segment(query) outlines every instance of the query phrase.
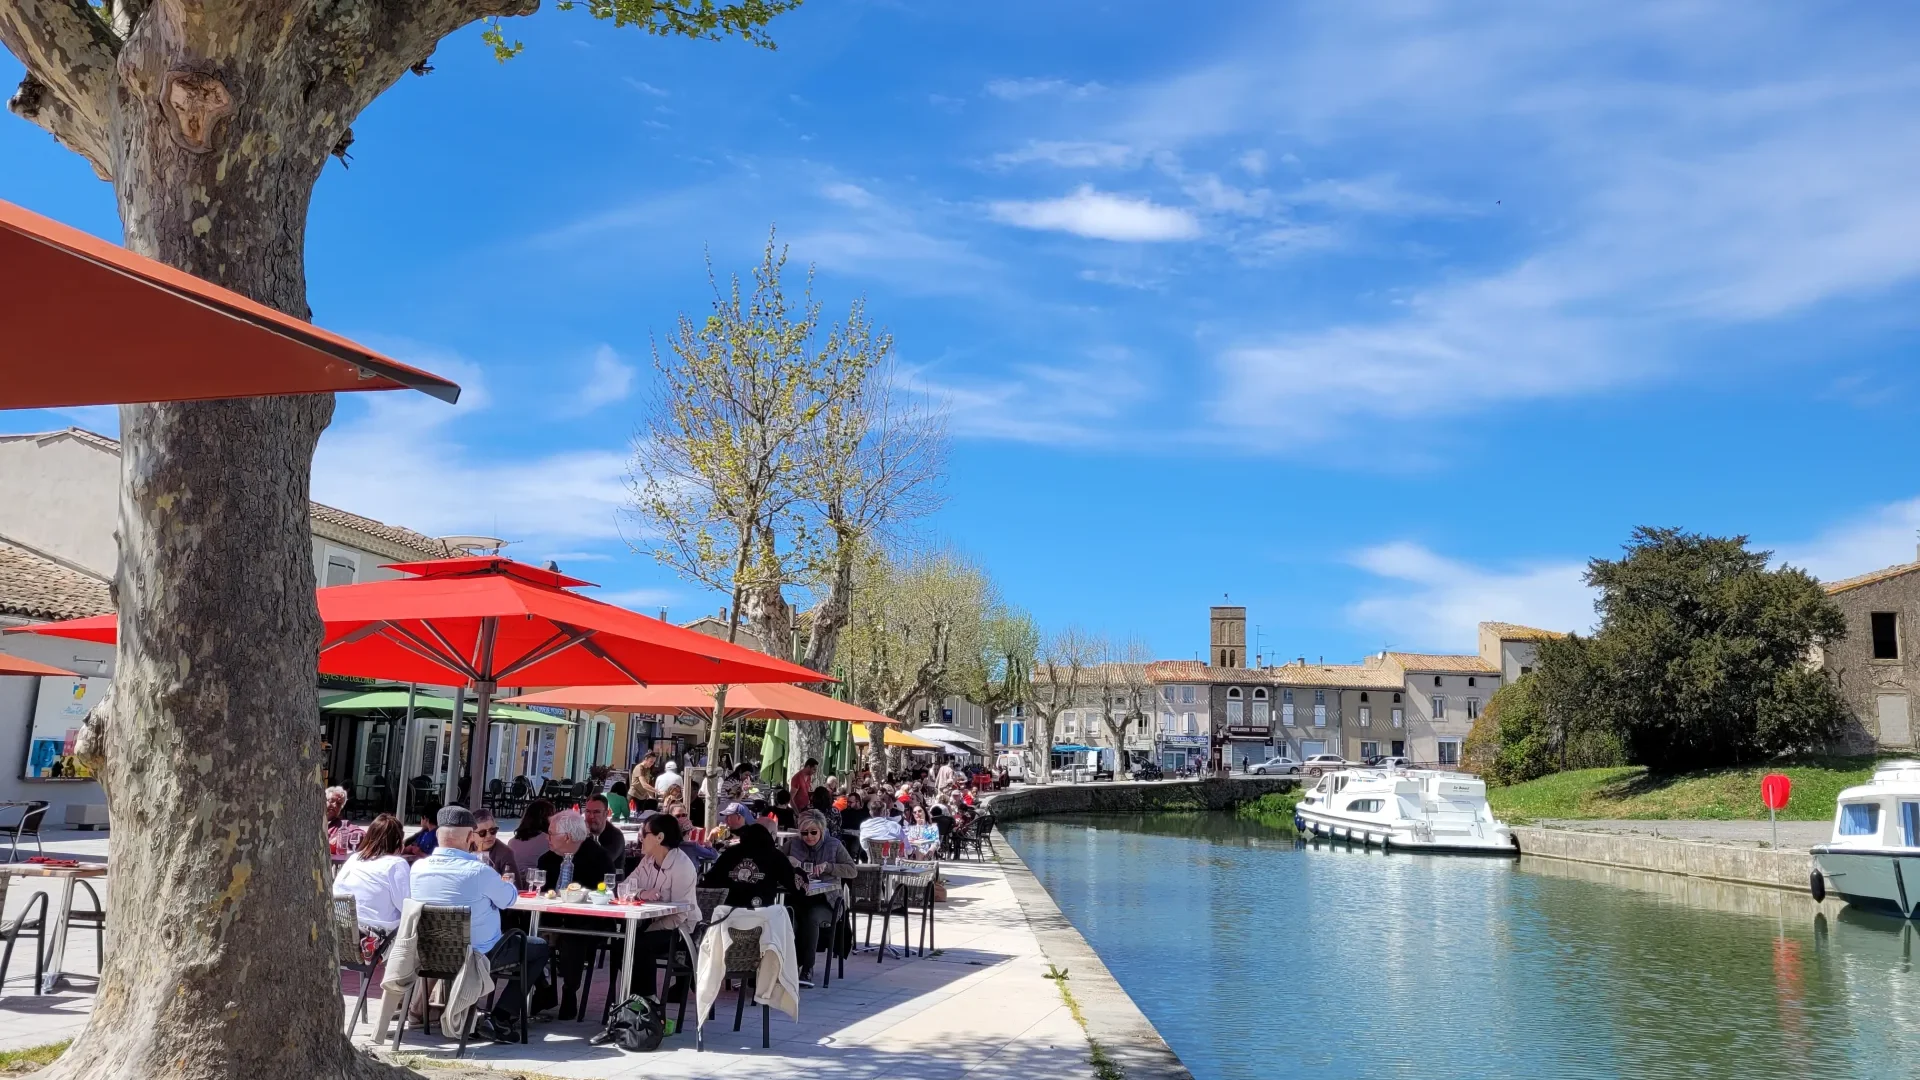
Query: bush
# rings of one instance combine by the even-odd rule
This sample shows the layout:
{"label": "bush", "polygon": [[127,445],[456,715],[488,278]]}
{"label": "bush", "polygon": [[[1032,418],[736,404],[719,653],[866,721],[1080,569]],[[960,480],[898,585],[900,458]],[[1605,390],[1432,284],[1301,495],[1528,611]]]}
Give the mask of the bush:
{"label": "bush", "polygon": [[1544,683],[1534,674],[1527,674],[1495,692],[1471,732],[1462,753],[1468,765],[1494,785],[1513,785],[1566,769],[1600,768],[1624,763],[1618,739],[1608,730],[1571,726],[1558,721],[1547,705]]}

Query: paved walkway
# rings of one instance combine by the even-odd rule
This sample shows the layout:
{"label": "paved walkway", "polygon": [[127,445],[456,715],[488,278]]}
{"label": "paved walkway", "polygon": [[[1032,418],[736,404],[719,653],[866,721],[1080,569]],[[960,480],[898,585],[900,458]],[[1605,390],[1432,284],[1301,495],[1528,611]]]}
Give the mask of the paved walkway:
{"label": "paved walkway", "polygon": [[[757,1009],[750,1002],[741,1033],[730,1031],[734,996],[723,993],[703,1052],[694,1052],[692,1031],[670,1037],[655,1054],[635,1055],[587,1044],[598,1024],[536,1023],[530,1045],[471,1045],[464,1060],[492,1068],[583,1078],[691,1078],[752,1076],[756,1080],[895,1080],[1027,1080],[1091,1076],[1088,1041],[1049,980],[1039,944],[999,864],[948,864],[949,899],[935,914],[938,953],[876,963],[872,954],[855,953],[830,988],[803,991],[799,1022],[774,1013],[771,1050],[760,1048]],[[83,1028],[92,1002],[91,979],[81,980],[82,989],[44,998],[25,996],[32,969],[31,957],[17,954],[6,974],[5,999],[0,1001],[0,1050],[70,1039]],[[71,857],[104,857],[105,838],[73,839],[48,840],[48,851]],[[403,1052],[428,1058],[451,1058],[453,1044],[409,1031]],[[69,937],[68,970],[95,971],[91,934]],[[25,900],[26,880],[17,880],[5,906],[9,918]],[[362,1023],[356,1043],[370,1043],[370,1025]],[[356,987],[348,976],[342,990]]]}
{"label": "paved walkway", "polygon": [[[1773,834],[1770,824],[1765,821],[1659,820],[1575,820],[1543,819],[1531,823],[1547,827],[1590,832],[1640,834],[1671,839],[1735,845],[1770,846]],[[1831,839],[1832,825],[1830,821],[1779,821],[1778,826],[1779,848],[1783,850],[1806,850]]]}

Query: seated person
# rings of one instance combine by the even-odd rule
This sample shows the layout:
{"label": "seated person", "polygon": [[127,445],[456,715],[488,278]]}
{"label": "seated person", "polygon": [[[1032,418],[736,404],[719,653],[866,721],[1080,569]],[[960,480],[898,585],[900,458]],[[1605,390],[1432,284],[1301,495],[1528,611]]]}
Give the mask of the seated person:
{"label": "seated person", "polygon": [[517,865],[522,871],[538,867],[540,858],[549,850],[547,828],[555,809],[553,802],[543,798],[529,800],[523,811],[515,831],[507,841]]}
{"label": "seated person", "polygon": [[344,787],[335,786],[325,789],[325,816],[326,832],[331,852],[336,855],[348,854],[357,850],[361,840],[362,831],[345,818],[344,812],[350,796]]}
{"label": "seated person", "polygon": [[718,850],[691,839],[695,828],[686,807],[682,805],[675,805],[664,810],[665,815],[674,818],[681,831],[681,839],[677,846],[684,854],[697,863],[711,862],[718,857]]}
{"label": "seated person", "polygon": [[924,858],[933,854],[937,849],[941,840],[940,829],[930,821],[925,807],[916,805],[911,810],[911,823],[903,829],[909,857]]}
{"label": "seated person", "polygon": [[511,847],[500,839],[500,825],[491,811],[483,809],[472,812],[476,823],[473,834],[473,850],[483,856],[497,873],[510,876],[518,883],[518,867]]}
{"label": "seated person", "polygon": [[[787,838],[781,847],[789,862],[799,870],[803,885],[822,880],[847,881],[858,875],[856,863],[839,840],[828,831],[826,817],[820,811],[809,809],[797,815],[798,836]],[[821,931],[833,927],[839,912],[841,893],[835,892],[817,895],[799,893],[791,901],[800,984],[811,987],[813,965],[818,950]]]}
{"label": "seated person", "polygon": [[[585,817],[579,811],[565,810],[553,815],[548,824],[549,851],[539,859],[538,867],[546,873],[547,889],[562,892],[569,884],[578,883],[586,891],[593,891],[604,882],[606,876],[615,872],[602,847],[592,839]],[[578,1010],[577,996],[582,974],[596,954],[597,939],[564,933],[559,938],[556,954],[556,970],[560,977],[560,1014],[564,1019],[574,1016]],[[573,925],[573,921],[564,916],[553,916],[549,921],[559,926]],[[579,916],[594,923],[597,930],[601,921],[588,916]]]}
{"label": "seated person", "polygon": [[875,861],[871,844],[877,841],[903,843],[905,838],[904,829],[893,815],[897,813],[897,803],[877,795],[869,800],[867,807],[868,815],[860,826],[859,839],[868,856],[869,861]]}
{"label": "seated person", "polygon": [[338,868],[333,881],[333,896],[352,896],[356,900],[358,922],[361,927],[390,934],[398,928],[404,902],[410,895],[410,874],[408,861],[401,856],[403,827],[393,815],[384,813],[377,816],[364,832],[357,850]]}
{"label": "seated person", "polygon": [[704,887],[727,889],[726,904],[730,906],[765,906],[775,903],[782,892],[790,896],[801,891],[794,865],[783,856],[775,844],[773,835],[760,824],[748,824],[736,834],[736,843],[724,850],[701,882]]}
{"label": "seated person", "polygon": [[635,939],[635,965],[630,984],[633,993],[657,1000],[654,972],[659,959],[671,953],[675,937],[699,924],[700,914],[696,897],[697,871],[691,858],[683,849],[681,826],[673,816],[663,813],[650,816],[641,826],[640,857],[617,891],[618,897],[688,905],[682,912],[645,923]]}
{"label": "seated person", "polygon": [[432,854],[436,848],[438,843],[435,820],[432,816],[422,815],[420,830],[408,841],[403,849],[403,854],[413,860]]}
{"label": "seated person", "polygon": [[792,806],[791,792],[784,788],[775,792],[771,811],[778,823],[779,831],[791,831],[795,828],[796,812]]}
{"label": "seated person", "polygon": [[616,873],[625,861],[627,843],[624,833],[612,822],[610,806],[604,796],[594,795],[589,798],[584,808],[583,815],[591,836],[606,854],[609,864]]}
{"label": "seated person", "polygon": [[[460,906],[469,909],[472,948],[486,955],[495,968],[519,961],[522,933],[501,934],[500,911],[512,906],[519,896],[515,886],[503,880],[480,855],[469,851],[474,823],[473,813],[458,805],[442,808],[436,818],[439,841],[432,854],[419,860],[411,869],[410,898],[426,904]],[[498,996],[491,1016],[481,1018],[476,1031],[483,1037],[503,1042],[516,1040],[509,1034],[525,997],[524,982],[530,975],[535,981],[534,1012],[550,1006],[553,991],[544,978],[551,950],[543,940],[524,939],[528,966],[510,982],[504,993]]]}
{"label": "seated person", "polygon": [[722,811],[719,824],[727,829],[731,836],[737,836],[740,831],[754,821],[754,815],[747,805],[738,801],[728,804]]}
{"label": "seated person", "polygon": [[618,781],[611,785],[604,799],[608,806],[612,819],[616,821],[627,820],[634,811],[629,798],[629,787],[627,781]]}

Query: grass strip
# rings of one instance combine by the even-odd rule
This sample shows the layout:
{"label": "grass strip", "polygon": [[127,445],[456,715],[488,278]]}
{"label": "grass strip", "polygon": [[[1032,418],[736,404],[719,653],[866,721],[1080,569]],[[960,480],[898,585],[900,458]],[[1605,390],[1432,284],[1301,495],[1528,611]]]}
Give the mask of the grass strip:
{"label": "grass strip", "polygon": [[1043,977],[1055,982],[1060,994],[1072,1017],[1087,1036],[1089,1047],[1089,1064],[1093,1067],[1097,1080],[1124,1080],[1124,1071],[1107,1054],[1103,1046],[1091,1036],[1083,1011],[1069,988],[1067,971],[1049,963],[1049,970]]}
{"label": "grass strip", "polygon": [[1652,775],[1643,766],[1573,770],[1506,787],[1489,787],[1488,800],[1497,816],[1511,824],[1543,819],[1715,820],[1767,820],[1767,812],[1760,798],[1761,777],[1774,771],[1792,779],[1791,799],[1779,816],[1783,820],[1830,820],[1841,789],[1869,781],[1877,759],[1870,757],[1822,757],[1762,766],[1729,768],[1663,776]]}
{"label": "grass strip", "polygon": [[54,1062],[70,1045],[70,1039],[59,1042],[15,1050],[0,1051],[0,1073],[13,1074],[22,1074],[36,1071]]}

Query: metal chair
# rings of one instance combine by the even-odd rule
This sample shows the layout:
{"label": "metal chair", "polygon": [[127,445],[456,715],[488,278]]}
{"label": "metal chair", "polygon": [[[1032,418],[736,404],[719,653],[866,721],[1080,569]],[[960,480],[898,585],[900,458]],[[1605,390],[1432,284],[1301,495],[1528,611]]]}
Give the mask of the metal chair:
{"label": "metal chair", "polygon": [[882,920],[882,935],[876,957],[876,963],[883,961],[889,938],[891,920],[897,913],[902,921],[904,943],[910,933],[909,906],[901,891],[895,888],[893,880],[878,864],[863,864],[857,867],[856,877],[849,883],[850,901],[848,909],[850,915],[866,913],[867,921],[862,940],[867,946],[872,943],[872,921],[877,914]]}
{"label": "metal chair", "polygon": [[367,955],[357,913],[357,901],[351,896],[335,896],[332,923],[338,967],[359,975],[360,990],[356,1006],[346,1021],[345,1034],[351,1036],[366,1013],[370,989],[374,984],[374,971],[379,967],[392,943],[394,934],[376,932],[376,944],[372,956]]}
{"label": "metal chair", "polygon": [[32,837],[39,855],[45,856],[44,848],[41,838],[41,826],[50,803],[46,801],[36,800],[31,802],[25,807],[20,821],[11,826],[11,853],[8,861],[18,861],[20,840],[24,837]]}
{"label": "metal chair", "polygon": [[73,909],[68,913],[68,928],[92,929],[96,936],[96,957],[98,970],[103,974],[105,953],[104,944],[105,912],[103,903],[94,888],[84,879],[76,879],[75,884],[91,900],[92,910]]}
{"label": "metal chair", "polygon": [[[0,979],[4,975],[10,964],[16,942],[23,937],[32,937],[34,941],[34,979],[30,993],[37,996],[42,992],[46,960],[45,951],[49,904],[48,894],[42,890],[29,900],[22,912],[11,924],[0,926],[0,941],[4,941],[4,950],[0,952]],[[10,875],[0,875],[0,907],[4,907],[6,892],[12,879]],[[37,904],[38,916],[33,915]]]}

